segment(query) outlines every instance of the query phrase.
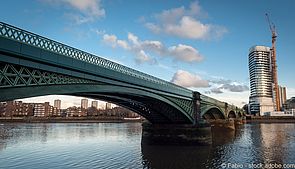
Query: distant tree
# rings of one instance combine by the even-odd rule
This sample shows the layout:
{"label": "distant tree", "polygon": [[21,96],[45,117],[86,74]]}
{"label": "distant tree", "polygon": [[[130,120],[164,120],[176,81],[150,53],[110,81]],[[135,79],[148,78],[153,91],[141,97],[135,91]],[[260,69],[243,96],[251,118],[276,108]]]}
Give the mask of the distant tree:
{"label": "distant tree", "polygon": [[5,105],[2,103],[0,103],[0,117],[4,115],[3,114],[5,110]]}
{"label": "distant tree", "polygon": [[295,97],[293,97],[287,100],[286,101],[285,105],[286,109],[295,109]]}
{"label": "distant tree", "polygon": [[87,116],[98,116],[98,112],[97,108],[93,107],[89,107],[87,110]]}

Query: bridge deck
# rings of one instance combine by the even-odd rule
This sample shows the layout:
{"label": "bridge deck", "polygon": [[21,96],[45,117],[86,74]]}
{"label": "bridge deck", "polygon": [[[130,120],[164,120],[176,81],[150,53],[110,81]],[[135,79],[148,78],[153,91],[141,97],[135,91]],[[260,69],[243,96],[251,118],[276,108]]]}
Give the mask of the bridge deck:
{"label": "bridge deck", "polygon": [[[104,76],[107,74],[109,79],[113,76],[116,80],[121,79],[122,81],[154,89],[187,97],[192,97],[192,91],[188,89],[147,74],[97,56],[80,50],[61,43],[19,28],[0,22],[0,44],[1,52],[11,52],[22,55],[22,57],[32,61],[33,60],[39,63],[46,63],[46,65],[53,65],[56,67],[77,70],[77,68],[85,73],[93,72],[95,75]],[[15,63],[15,59],[4,57],[0,57],[1,61],[9,62],[10,61]],[[37,65],[26,64],[31,66],[35,66]],[[42,66],[45,67],[49,68],[49,66]],[[26,63],[22,59],[23,63]],[[53,70],[57,70],[54,67]],[[21,63],[19,60],[18,63]],[[40,66],[40,64],[36,66]]]}

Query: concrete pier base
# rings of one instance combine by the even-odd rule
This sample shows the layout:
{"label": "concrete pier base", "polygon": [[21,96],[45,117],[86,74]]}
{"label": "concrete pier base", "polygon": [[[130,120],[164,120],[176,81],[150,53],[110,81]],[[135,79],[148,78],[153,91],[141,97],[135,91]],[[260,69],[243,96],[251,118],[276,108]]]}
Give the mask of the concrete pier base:
{"label": "concrete pier base", "polygon": [[210,125],[195,126],[191,125],[177,124],[153,124],[146,122],[144,122],[142,126],[142,142],[145,144],[158,144],[163,145],[167,144],[178,145],[208,145],[212,144],[212,140],[211,129]]}

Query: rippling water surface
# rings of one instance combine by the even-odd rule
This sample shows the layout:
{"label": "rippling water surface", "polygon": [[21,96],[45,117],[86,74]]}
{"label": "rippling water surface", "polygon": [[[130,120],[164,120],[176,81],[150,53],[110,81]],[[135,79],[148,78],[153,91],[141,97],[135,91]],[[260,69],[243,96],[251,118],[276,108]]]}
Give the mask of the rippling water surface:
{"label": "rippling water surface", "polygon": [[158,169],[173,168],[177,169],[181,168],[221,168],[226,164],[228,168],[233,168],[227,163],[243,165],[243,168],[250,168],[246,165],[253,164],[288,164],[295,163],[295,124],[246,124],[242,126],[237,130],[233,132],[221,133],[219,132],[213,133],[213,146],[161,146],[141,144],[141,123],[52,123],[20,124],[0,124],[0,168],[8,169],[13,168],[28,169],[79,168],[83,169],[102,168],[145,168]]}

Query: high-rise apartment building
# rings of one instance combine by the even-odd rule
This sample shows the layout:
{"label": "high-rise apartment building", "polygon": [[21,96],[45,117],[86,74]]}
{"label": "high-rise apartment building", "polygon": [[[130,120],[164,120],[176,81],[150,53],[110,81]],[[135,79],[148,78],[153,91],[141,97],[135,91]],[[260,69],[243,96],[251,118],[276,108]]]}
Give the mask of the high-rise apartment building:
{"label": "high-rise apartment building", "polygon": [[98,106],[98,101],[92,101],[91,106],[92,107],[96,108],[97,110]]}
{"label": "high-rise apartment building", "polygon": [[21,101],[14,101],[14,108],[15,116],[32,116],[33,114],[33,105],[28,103],[24,103]]}
{"label": "high-rise apartment building", "polygon": [[82,99],[81,102],[81,108],[83,109],[87,109],[88,107],[88,99]]}
{"label": "high-rise apartment building", "polygon": [[52,116],[52,109],[50,105],[49,106],[49,102],[44,102],[46,103],[35,103],[34,106],[34,116],[39,117],[45,117]]}
{"label": "high-rise apartment building", "polygon": [[106,108],[105,109],[107,110],[112,108],[112,107],[111,103],[106,103]]}
{"label": "high-rise apartment building", "polygon": [[259,113],[260,115],[264,115],[264,112],[269,112],[274,111],[273,92],[273,82],[271,68],[271,51],[269,47],[263,46],[254,46],[250,48],[249,53],[249,63],[250,85],[250,93],[249,104],[250,112],[253,114]]}
{"label": "high-rise apartment building", "polygon": [[8,102],[4,102],[0,103],[0,116],[16,116],[20,117],[25,116],[47,117],[58,116],[60,116],[60,112],[57,108],[50,105],[49,102],[41,103],[24,103],[21,101],[6,101]]}
{"label": "high-rise apartment building", "polygon": [[56,107],[59,111],[61,108],[61,100],[57,99],[55,100],[54,101],[54,107]]}
{"label": "high-rise apartment building", "polygon": [[284,106],[283,106],[286,102],[286,87],[280,86],[279,87],[279,92],[280,106],[281,110],[282,110]]}
{"label": "high-rise apartment building", "polygon": [[34,105],[30,103],[24,103],[21,101],[8,101],[0,104],[1,107],[0,108],[1,109],[0,116],[32,116],[33,114],[33,109]]}
{"label": "high-rise apartment building", "polygon": [[55,101],[54,99],[54,104],[53,111],[52,115],[55,116],[60,116],[61,112],[61,100],[57,99]]}
{"label": "high-rise apartment building", "polygon": [[46,103],[33,103],[34,107],[34,116],[39,117],[47,117],[60,116],[60,110],[59,110],[55,107],[50,105],[49,102],[44,102]]}

